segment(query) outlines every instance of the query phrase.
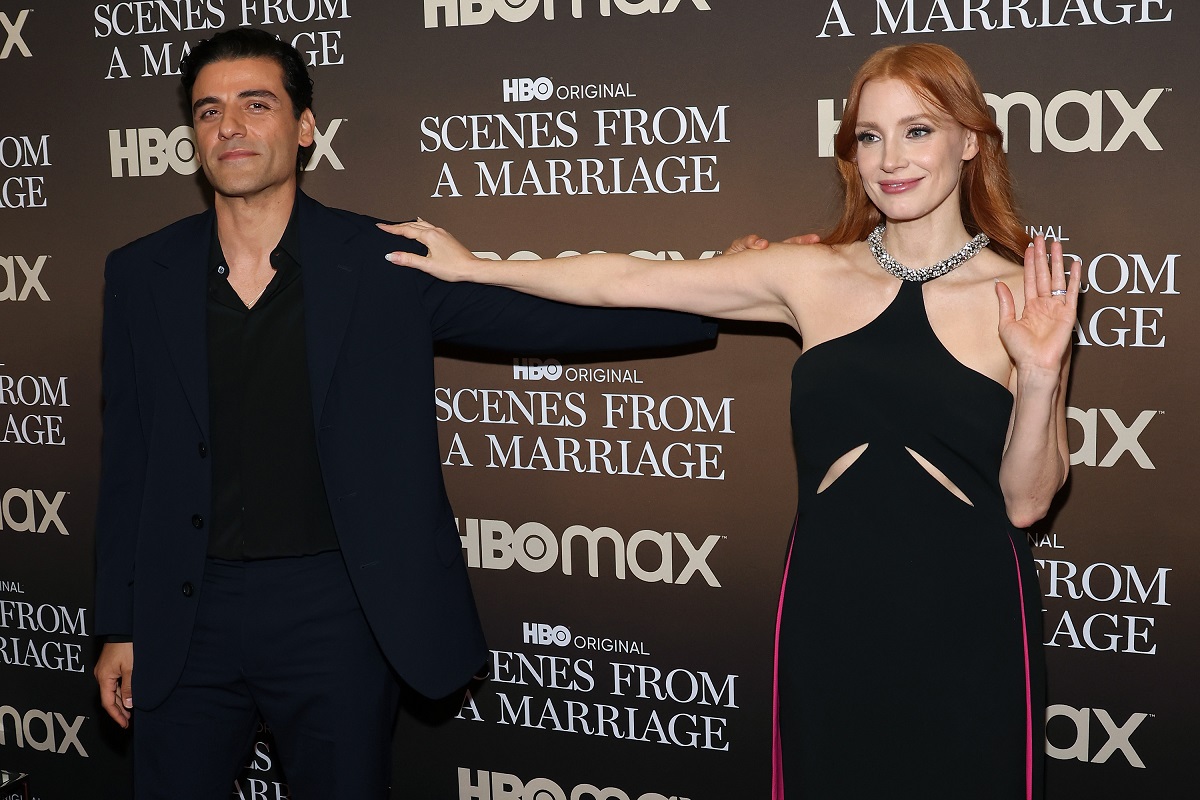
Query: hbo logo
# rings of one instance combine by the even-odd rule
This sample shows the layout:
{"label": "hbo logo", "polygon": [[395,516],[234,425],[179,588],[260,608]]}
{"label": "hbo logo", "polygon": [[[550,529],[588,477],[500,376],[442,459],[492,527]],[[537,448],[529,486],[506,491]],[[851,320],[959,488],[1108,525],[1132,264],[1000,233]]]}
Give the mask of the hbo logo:
{"label": "hbo logo", "polygon": [[561,363],[554,359],[516,358],[513,362],[513,380],[557,380],[563,375],[563,369]]}
{"label": "hbo logo", "polygon": [[564,626],[554,626],[538,623],[523,623],[523,638],[525,644],[555,645],[564,647],[570,644],[572,638],[570,630]]}
{"label": "hbo logo", "polygon": [[527,78],[503,79],[503,102],[523,102],[533,100],[547,100],[553,95],[554,85],[547,76],[534,79]]}
{"label": "hbo logo", "polygon": [[109,130],[111,176],[115,178],[127,176],[132,177],[155,176],[164,174],[169,168],[180,174],[189,175],[201,168],[196,155],[196,147],[193,129],[187,126],[180,126],[167,133],[158,128],[148,128],[117,130]]}

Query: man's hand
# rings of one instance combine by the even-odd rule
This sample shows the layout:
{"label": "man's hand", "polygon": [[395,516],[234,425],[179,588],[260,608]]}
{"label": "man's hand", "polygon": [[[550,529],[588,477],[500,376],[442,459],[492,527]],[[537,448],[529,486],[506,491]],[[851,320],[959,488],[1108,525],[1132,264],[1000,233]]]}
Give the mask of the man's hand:
{"label": "man's hand", "polygon": [[[727,255],[748,250],[764,250],[770,245],[769,241],[755,234],[750,234],[735,240],[722,254]],[[790,237],[782,241],[786,243],[804,245],[820,243],[820,234],[811,233]]]}
{"label": "man's hand", "polygon": [[104,644],[94,670],[94,675],[99,685],[102,708],[123,728],[128,728],[133,706],[132,695],[133,642],[110,642]]}

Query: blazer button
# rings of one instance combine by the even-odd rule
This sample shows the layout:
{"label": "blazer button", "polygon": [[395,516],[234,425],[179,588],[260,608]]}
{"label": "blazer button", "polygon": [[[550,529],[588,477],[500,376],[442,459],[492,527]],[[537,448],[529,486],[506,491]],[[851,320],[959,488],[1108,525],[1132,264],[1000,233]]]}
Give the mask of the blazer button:
{"label": "blazer button", "polygon": [[204,521],[202,516],[198,514],[192,516],[192,521],[193,527],[197,529],[202,529],[204,525]]}
{"label": "blazer button", "polygon": [[201,458],[206,458],[207,454],[207,448],[205,442],[198,442],[198,453]]}
{"label": "blazer button", "polygon": [[183,582],[181,589],[183,596],[187,597],[191,597],[194,591],[193,586],[191,582]]}

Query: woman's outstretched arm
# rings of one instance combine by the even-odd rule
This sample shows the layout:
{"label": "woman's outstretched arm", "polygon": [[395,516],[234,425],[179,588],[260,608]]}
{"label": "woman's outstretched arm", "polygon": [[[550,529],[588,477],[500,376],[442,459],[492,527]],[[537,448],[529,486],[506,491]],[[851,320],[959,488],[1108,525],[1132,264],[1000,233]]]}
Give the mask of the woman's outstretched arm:
{"label": "woman's outstretched arm", "polygon": [[1069,449],[1066,436],[1066,396],[1072,337],[1075,323],[1082,269],[1077,261],[1067,276],[1059,243],[1054,242],[1048,265],[1045,243],[1040,237],[1026,250],[1024,274],[1024,307],[1018,319],[1012,294],[1004,283],[997,282],[997,294],[1000,305],[1000,337],[1014,365],[1010,385],[1015,397],[1007,444],[1000,469],[1000,481],[1009,517],[1017,527],[1027,527],[1044,516],[1054,496],[1066,480],[1069,466]]}
{"label": "woman's outstretched arm", "polygon": [[405,252],[391,252],[385,257],[394,264],[419,269],[445,281],[467,281],[496,285],[554,300],[581,305],[673,309],[717,318],[779,322],[797,327],[796,319],[784,298],[787,280],[801,280],[809,248],[783,244],[763,250],[747,250],[715,259],[659,262],[622,254],[591,254],[536,261],[493,261],[478,258],[444,230],[419,219],[415,222],[380,226],[383,230],[419,241],[429,249],[427,257]]}

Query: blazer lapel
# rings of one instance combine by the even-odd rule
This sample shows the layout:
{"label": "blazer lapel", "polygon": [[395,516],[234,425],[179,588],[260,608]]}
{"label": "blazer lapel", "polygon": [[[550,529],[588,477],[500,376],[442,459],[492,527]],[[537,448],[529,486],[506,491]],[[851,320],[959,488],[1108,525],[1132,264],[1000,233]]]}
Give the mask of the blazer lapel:
{"label": "blazer lapel", "polygon": [[343,245],[358,232],[334,214],[302,193],[297,194],[297,222],[300,232],[307,356],[315,425],[319,426],[325,401],[350,319],[360,271]]}
{"label": "blazer lapel", "polygon": [[207,282],[207,266],[214,215],[212,209],[188,220],[176,235],[167,242],[155,259],[160,268],[152,280],[151,293],[163,333],[163,338],[196,421],[205,440],[209,434],[206,292]]}

